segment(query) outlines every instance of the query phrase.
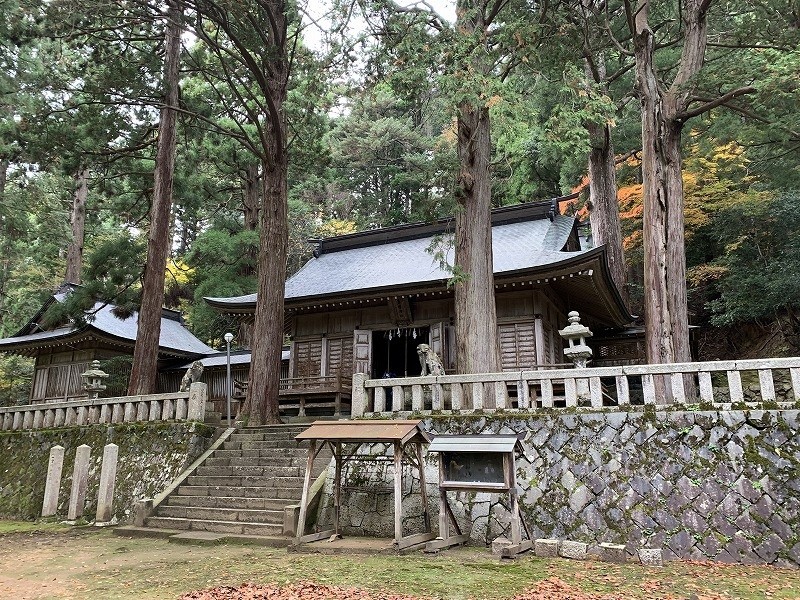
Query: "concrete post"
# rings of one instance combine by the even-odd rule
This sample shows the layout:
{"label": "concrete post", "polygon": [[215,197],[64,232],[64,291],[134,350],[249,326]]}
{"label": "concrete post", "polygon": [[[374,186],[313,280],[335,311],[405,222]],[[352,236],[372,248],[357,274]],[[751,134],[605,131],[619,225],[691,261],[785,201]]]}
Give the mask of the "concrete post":
{"label": "concrete post", "polygon": [[353,418],[362,417],[367,410],[367,397],[366,390],[364,387],[364,382],[367,376],[363,373],[354,373],[352,379],[351,408],[351,417]]}
{"label": "concrete post", "polygon": [[118,446],[114,444],[107,444],[104,448],[103,457],[98,495],[98,500],[96,516],[96,524],[107,523],[111,521],[113,513],[113,499],[117,466],[118,450]]}
{"label": "concrete post", "polygon": [[134,508],[134,526],[139,527],[144,527],[148,516],[150,516],[153,509],[154,499],[145,498],[136,501]]}
{"label": "concrete post", "polygon": [[190,385],[189,393],[188,410],[187,419],[193,421],[198,421],[203,422],[205,415],[205,408],[208,397],[207,386],[203,383],[197,382]]}
{"label": "concrete post", "polygon": [[54,516],[57,511],[63,465],[64,453],[64,447],[57,445],[50,450],[46,483],[41,516],[46,517]]}
{"label": "concrete post", "polygon": [[91,451],[90,446],[83,444],[76,449],[69,506],[67,520],[74,521],[83,516],[88,480],[89,462]]}

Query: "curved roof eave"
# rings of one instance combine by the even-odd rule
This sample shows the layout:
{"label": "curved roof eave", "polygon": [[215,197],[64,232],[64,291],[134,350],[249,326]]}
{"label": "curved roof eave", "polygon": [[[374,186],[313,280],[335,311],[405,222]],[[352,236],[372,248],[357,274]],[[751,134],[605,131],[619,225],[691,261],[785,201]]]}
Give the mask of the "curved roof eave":
{"label": "curved roof eave", "polygon": [[[538,275],[545,273],[562,271],[566,269],[574,270],[579,268],[590,269],[593,273],[593,279],[602,283],[602,287],[598,290],[602,295],[609,313],[616,326],[622,326],[636,320],[635,316],[631,314],[611,276],[606,257],[607,253],[606,245],[601,245],[557,263],[550,263],[544,268],[527,269],[495,275],[496,280],[499,276],[506,277],[514,277]],[[595,269],[599,271],[600,275],[599,279],[594,276]]]}
{"label": "curved roof eave", "polygon": [[[77,343],[87,338],[98,339],[117,346],[133,348],[135,342],[127,338],[118,336],[93,326],[92,324],[88,324],[83,327],[75,329],[49,331],[19,336],[14,336],[0,341],[0,351],[29,356],[36,354],[24,351]],[[174,348],[167,346],[159,345],[159,355],[166,355],[170,357],[191,358],[205,356],[203,353]]]}

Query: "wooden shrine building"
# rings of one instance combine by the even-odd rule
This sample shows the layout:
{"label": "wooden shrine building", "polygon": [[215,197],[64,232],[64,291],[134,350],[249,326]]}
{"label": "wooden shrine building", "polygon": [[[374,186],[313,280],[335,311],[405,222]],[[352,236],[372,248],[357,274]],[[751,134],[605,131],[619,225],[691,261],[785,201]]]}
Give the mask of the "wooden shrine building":
{"label": "wooden shrine building", "polygon": [[[138,312],[125,319],[115,316],[114,305],[97,303],[85,315],[85,323],[79,324],[70,321],[47,325],[46,313],[54,303],[63,302],[74,286],[68,285],[48,299],[34,317],[13,336],[0,340],[0,351],[35,358],[35,368],[30,397],[31,403],[64,401],[85,396],[81,376],[89,367],[93,360],[101,360],[102,368],[111,375],[103,397],[125,395],[129,372],[129,362],[117,359],[132,356],[138,328]],[[179,311],[162,309],[158,362],[160,370],[175,364],[181,364],[217,352],[190,333],[184,326]],[[176,387],[163,391],[178,391]]]}
{"label": "wooden shrine building", "polygon": [[[441,357],[447,373],[457,370],[455,353],[454,302],[446,265],[453,263],[452,218],[433,223],[398,226],[317,240],[313,258],[286,282],[285,325],[291,340],[287,378],[282,385],[282,395],[286,389],[346,386],[354,372],[365,373],[371,378],[413,376],[421,373],[416,347],[425,342]],[[493,257],[500,352],[504,372],[564,363],[558,329],[565,325],[568,311],[579,310],[584,322],[597,333],[619,330],[633,320],[613,282],[607,266],[605,247],[590,247],[580,234],[576,218],[559,214],[556,201],[515,205],[493,210]],[[257,294],[228,298],[205,298],[212,307],[250,322],[253,318]]]}

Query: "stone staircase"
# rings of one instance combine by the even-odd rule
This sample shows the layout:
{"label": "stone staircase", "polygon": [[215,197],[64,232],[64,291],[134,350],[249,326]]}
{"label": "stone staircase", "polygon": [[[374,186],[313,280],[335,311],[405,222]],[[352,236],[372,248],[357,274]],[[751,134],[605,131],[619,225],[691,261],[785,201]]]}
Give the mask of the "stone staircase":
{"label": "stone staircase", "polygon": [[[300,503],[308,452],[305,444],[301,447],[293,438],[307,427],[300,425],[280,425],[255,428],[244,428],[234,433],[191,475],[165,499],[145,521],[145,529],[184,534],[175,536],[181,539],[215,540],[235,536],[256,536],[272,539],[271,545],[287,545],[290,539],[283,536],[284,507]],[[315,479],[327,465],[326,456],[320,456],[315,463],[315,471],[312,475]],[[152,531],[152,535],[159,535],[158,531]],[[197,535],[205,531],[210,535]]]}

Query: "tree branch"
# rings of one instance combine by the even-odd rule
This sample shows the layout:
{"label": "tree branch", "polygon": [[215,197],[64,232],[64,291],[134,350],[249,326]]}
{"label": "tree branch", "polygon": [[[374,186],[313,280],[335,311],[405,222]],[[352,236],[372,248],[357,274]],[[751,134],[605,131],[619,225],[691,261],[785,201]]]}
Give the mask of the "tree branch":
{"label": "tree branch", "polygon": [[[680,112],[676,115],[676,119],[681,122],[685,122],[689,119],[709,111],[719,106],[725,105],[731,100],[735,98],[746,94],[755,93],[757,89],[751,86],[746,86],[731,91],[715,99],[705,102],[697,108]],[[697,99],[691,99],[688,104],[699,100]]]}

